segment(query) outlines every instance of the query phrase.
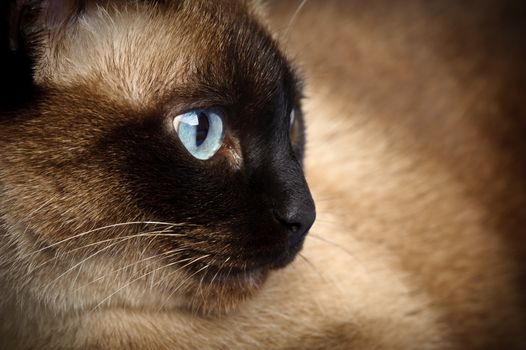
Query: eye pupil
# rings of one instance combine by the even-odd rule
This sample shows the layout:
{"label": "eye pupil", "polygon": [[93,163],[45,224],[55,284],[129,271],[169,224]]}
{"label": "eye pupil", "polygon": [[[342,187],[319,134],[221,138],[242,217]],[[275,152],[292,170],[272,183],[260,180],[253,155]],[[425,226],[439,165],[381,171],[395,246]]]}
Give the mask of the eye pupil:
{"label": "eye pupil", "polygon": [[196,128],[196,146],[198,147],[202,145],[206,139],[208,134],[209,128],[210,126],[208,117],[204,112],[200,112],[198,116],[198,124]]}

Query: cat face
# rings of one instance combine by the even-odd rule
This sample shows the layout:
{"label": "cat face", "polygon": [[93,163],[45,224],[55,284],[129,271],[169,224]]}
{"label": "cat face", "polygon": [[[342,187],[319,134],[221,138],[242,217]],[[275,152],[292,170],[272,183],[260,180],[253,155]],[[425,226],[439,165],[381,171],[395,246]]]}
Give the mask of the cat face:
{"label": "cat face", "polygon": [[[29,261],[42,267],[33,272],[56,278],[75,271],[76,265],[84,259],[118,283],[104,282],[118,293],[120,287],[133,296],[134,287],[156,273],[162,298],[179,298],[178,304],[203,311],[227,308],[253,294],[261,285],[269,270],[286,266],[300,250],[305,236],[314,221],[315,209],[302,169],[304,129],[300,105],[301,90],[295,73],[272,39],[258,22],[255,5],[241,1],[183,1],[172,4],[125,3],[85,2],[82,7],[53,12],[59,1],[50,1],[37,17],[27,21],[21,35],[33,59],[36,93],[31,103],[4,121],[1,145],[7,151],[0,170],[7,221]],[[60,262],[45,266],[47,259],[60,257]],[[62,286],[53,293],[67,293],[67,287]],[[103,298],[100,303],[112,303],[111,298]],[[96,276],[84,271],[87,280]]]}

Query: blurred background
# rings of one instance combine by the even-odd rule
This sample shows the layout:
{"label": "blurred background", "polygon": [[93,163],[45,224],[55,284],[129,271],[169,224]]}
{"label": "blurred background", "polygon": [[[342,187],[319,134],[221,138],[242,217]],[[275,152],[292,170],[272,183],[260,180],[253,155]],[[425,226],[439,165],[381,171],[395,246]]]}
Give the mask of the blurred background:
{"label": "blurred background", "polygon": [[315,188],[317,198],[330,198],[329,209],[321,209],[321,223],[328,210],[341,216],[354,237],[383,247],[400,257],[402,266],[438,301],[433,305],[446,310],[446,319],[465,348],[496,349],[524,349],[526,342],[526,176],[526,1],[486,0],[403,0],[338,0],[316,1],[275,0],[269,2],[270,19],[280,41],[304,74],[306,85],[305,111],[308,123],[307,173]]}

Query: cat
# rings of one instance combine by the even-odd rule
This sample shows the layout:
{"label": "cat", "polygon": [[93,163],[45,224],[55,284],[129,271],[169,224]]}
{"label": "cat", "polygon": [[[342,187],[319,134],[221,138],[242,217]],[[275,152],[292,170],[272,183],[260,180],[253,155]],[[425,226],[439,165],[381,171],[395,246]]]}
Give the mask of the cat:
{"label": "cat", "polygon": [[[500,44],[502,55],[495,58],[480,48],[496,42],[487,21],[493,14],[510,13],[510,3],[483,2],[485,11],[468,11],[470,4],[403,2],[268,2],[243,0],[133,1],[80,0],[17,1],[9,10],[8,42],[11,62],[0,118],[0,240],[0,349],[520,349],[525,347],[521,254],[524,190],[520,92],[522,50],[505,50],[519,41]],[[452,44],[443,23],[462,24]],[[468,48],[455,45],[480,36],[481,41]],[[511,26],[499,30],[510,39],[519,29]]]}

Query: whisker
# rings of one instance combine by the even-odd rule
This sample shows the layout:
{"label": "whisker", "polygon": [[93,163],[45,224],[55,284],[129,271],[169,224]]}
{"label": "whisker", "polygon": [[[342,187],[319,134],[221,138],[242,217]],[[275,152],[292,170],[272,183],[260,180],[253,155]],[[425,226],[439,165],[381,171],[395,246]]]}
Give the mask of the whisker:
{"label": "whisker", "polygon": [[[56,198],[53,196],[35,209],[33,210],[27,215],[24,218],[17,220],[15,226],[27,221],[34,215],[42,209],[48,204]],[[10,232],[9,228],[6,227],[6,232],[0,235],[1,236],[8,237],[13,236],[12,232]],[[11,240],[6,244],[9,246],[15,246],[17,241],[15,240]],[[23,233],[24,235],[30,227],[26,224]],[[4,263],[0,263],[0,266],[6,263],[8,262],[2,262]],[[5,225],[8,226],[14,226],[12,225]]]}
{"label": "whisker", "polygon": [[[318,269],[314,263],[307,258],[307,257],[300,253],[299,255],[318,275],[326,284],[330,284],[333,287],[339,292],[343,298],[346,294],[338,282],[339,281],[335,279],[329,274],[330,275],[325,274]],[[324,306],[319,306],[322,307]]]}
{"label": "whisker", "polygon": [[296,21],[299,15],[306,4],[307,2],[307,0],[302,0],[293,14],[290,19],[288,23],[287,28],[285,34],[285,38],[287,38],[292,27]]}
{"label": "whisker", "polygon": [[211,256],[211,254],[207,254],[205,255],[200,257],[196,260],[177,269],[171,272],[162,280],[155,283],[154,286],[156,286],[163,282],[164,280],[168,279],[176,273],[180,271],[181,269],[186,267],[194,263],[203,259]]}
{"label": "whisker", "polygon": [[316,221],[320,223],[324,223],[334,225],[340,227],[347,227],[343,225],[340,222],[334,221],[329,220],[321,218],[316,218]]}
{"label": "whisker", "polygon": [[231,260],[231,257],[227,257],[223,263],[220,266],[211,280],[210,284],[209,285],[209,289],[213,284],[213,283],[217,277],[219,273],[223,267],[224,266]]}
{"label": "whisker", "polygon": [[344,247],[337,243],[320,236],[312,232],[310,232],[308,236],[309,236],[323,242],[338,248],[346,253],[352,258],[363,266],[364,266],[362,261],[356,257],[353,253]]}
{"label": "whisker", "polygon": [[[94,307],[91,311],[95,311],[98,308],[105,302],[115,295],[120,291],[127,287],[133,283],[149,275],[154,272],[174,265],[191,259],[193,258],[188,258],[182,260],[170,263],[162,266],[146,273],[130,281],[123,286],[119,288],[107,297],[105,298]],[[184,265],[176,270],[177,271],[190,265],[211,255],[209,254],[207,255],[201,256],[201,257],[193,260],[189,263]]]}
{"label": "whisker", "polygon": [[174,249],[142,259],[124,266],[117,269],[115,269],[104,275],[100,276],[93,280],[89,282],[85,285],[76,289],[75,291],[81,290],[82,289],[107,277],[108,277],[112,274],[125,270],[131,267],[142,263],[162,256],[170,255],[177,252],[185,251],[187,249],[185,248],[176,248],[178,249]]}
{"label": "whisker", "polygon": [[95,252],[79,262],[75,264],[70,268],[69,268],[57,277],[47,284],[44,288],[45,289],[49,288],[49,287],[57,282],[63,277],[76,268],[80,266],[89,260],[103,252],[107,250],[120,243],[121,242],[116,242],[114,243],[109,245]]}
{"label": "whisker", "polygon": [[[55,197],[53,196],[38,207],[30,212],[23,220],[19,220],[18,223],[20,223],[27,220],[32,217],[32,216],[38,212],[55,199]],[[27,229],[27,225],[25,231],[26,232],[28,228]]]}
{"label": "whisker", "polygon": [[181,260],[170,263],[162,266],[146,273],[129,281],[122,286],[117,289],[108,296],[103,299],[94,307],[93,307],[91,311],[95,311],[98,308],[105,302],[122,290],[127,287],[131,285],[133,283],[159,270],[164,269],[177,264],[181,262],[187,261],[193,259],[191,258],[186,258]]}
{"label": "whisker", "polygon": [[311,266],[316,273],[326,282],[328,282],[328,281],[323,273],[317,269],[317,268],[314,263],[313,263],[303,254],[299,253],[298,256],[310,266]]}
{"label": "whisker", "polygon": [[172,234],[164,233],[169,231],[172,227],[167,228],[167,229],[160,231],[142,232],[137,234],[126,236],[120,237],[116,237],[99,241],[71,249],[63,254],[55,256],[38,265],[30,270],[26,275],[26,277],[38,269],[52,261],[56,260],[66,254],[70,254],[76,251],[88,248],[93,246],[97,246],[101,244],[111,242],[116,242],[113,246],[116,244],[125,242],[130,240],[134,238],[147,237],[157,237],[161,236],[176,237],[180,237],[185,235],[183,234]]}
{"label": "whisker", "polygon": [[175,227],[180,226],[190,226],[187,224],[182,224],[184,223],[179,224],[162,222],[148,221],[137,221],[133,222],[120,223],[109,225],[86,231],[59,241],[51,244],[26,255],[21,257],[21,259],[26,259],[38,253],[54,247],[64,243],[87,235],[93,233],[112,228],[125,226],[136,225],[166,225]]}
{"label": "whisker", "polygon": [[[206,269],[211,265],[208,264],[201,268],[187,277],[181,282],[179,284],[168,296],[158,309],[157,313],[158,312],[160,312],[164,306],[166,302],[166,300],[169,300],[173,295],[176,292],[184,286],[184,283],[197,274]],[[206,256],[204,256],[200,258],[198,259],[200,260]],[[197,262],[195,261],[190,264]],[[210,255],[211,254],[207,255],[210,256]],[[184,265],[183,268],[185,267]]]}
{"label": "whisker", "polygon": [[[205,271],[205,272],[202,276],[198,285],[196,292],[196,294],[198,294],[203,298],[201,299],[205,300],[204,293],[203,295],[203,290],[201,290],[201,288],[204,278],[205,278],[208,271]],[[210,267],[210,263],[206,265],[205,266],[203,270],[209,269],[208,268]]]}
{"label": "whisker", "polygon": [[[116,242],[109,245],[101,249],[90,255],[86,258],[75,264],[71,267],[69,268],[45,286],[45,289],[49,288],[49,287],[55,283],[70,272],[76,268],[82,265],[87,261],[91,259],[101,253],[123,242],[136,237],[138,235],[133,235],[126,238],[124,238],[116,241]],[[34,268],[31,272],[35,271],[35,269]],[[49,260],[53,260],[55,259],[51,259]],[[147,232],[146,235],[148,234]]]}
{"label": "whisker", "polygon": [[315,198],[315,202],[321,202],[319,203],[326,202],[334,202],[342,199],[339,197],[324,197],[322,198]]}

